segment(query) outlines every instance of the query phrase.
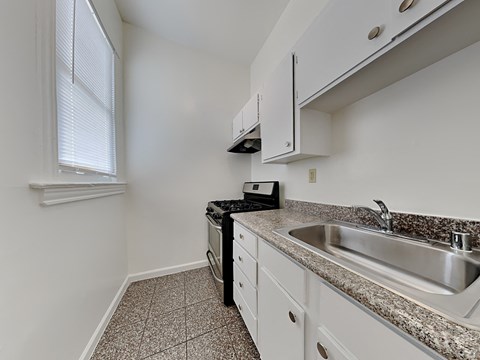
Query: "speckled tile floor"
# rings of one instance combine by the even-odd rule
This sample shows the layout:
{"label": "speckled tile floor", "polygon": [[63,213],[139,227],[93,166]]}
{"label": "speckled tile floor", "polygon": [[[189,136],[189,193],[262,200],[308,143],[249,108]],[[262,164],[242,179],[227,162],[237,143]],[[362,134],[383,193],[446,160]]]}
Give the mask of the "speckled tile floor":
{"label": "speckled tile floor", "polygon": [[258,352],[235,306],[227,307],[220,301],[208,267],[198,269],[133,283],[129,286],[90,360],[219,360],[223,359],[252,360],[260,359]]}

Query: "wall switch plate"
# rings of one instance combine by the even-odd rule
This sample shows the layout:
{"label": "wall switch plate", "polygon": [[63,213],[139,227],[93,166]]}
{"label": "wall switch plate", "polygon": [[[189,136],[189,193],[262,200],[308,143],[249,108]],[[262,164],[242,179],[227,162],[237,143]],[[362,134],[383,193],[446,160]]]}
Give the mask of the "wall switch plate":
{"label": "wall switch plate", "polygon": [[309,169],[309,183],[316,183],[316,169]]}

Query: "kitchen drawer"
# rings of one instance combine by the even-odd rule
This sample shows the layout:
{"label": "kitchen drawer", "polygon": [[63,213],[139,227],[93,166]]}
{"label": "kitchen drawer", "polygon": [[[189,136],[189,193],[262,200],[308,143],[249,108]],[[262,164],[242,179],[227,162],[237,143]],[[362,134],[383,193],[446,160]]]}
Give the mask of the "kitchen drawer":
{"label": "kitchen drawer", "polygon": [[249,332],[255,344],[257,344],[257,320],[256,316],[254,316],[252,312],[248,306],[245,300],[242,296],[236,284],[234,284],[234,301],[240,313]]}
{"label": "kitchen drawer", "polygon": [[259,241],[259,254],[258,258],[262,268],[265,267],[275,278],[280,285],[297,301],[304,304],[306,296],[306,270],[302,267],[298,265],[291,259],[286,256],[263,241]]}
{"label": "kitchen drawer", "polygon": [[257,292],[256,287],[253,286],[247,278],[246,276],[239,268],[235,263],[234,266],[234,280],[235,284],[238,288],[239,291],[242,295],[248,306],[252,312],[256,316],[257,314]]}
{"label": "kitchen drawer", "polygon": [[255,259],[242,247],[238,244],[235,239],[233,242],[233,256],[234,262],[246,276],[251,283],[256,287],[257,281],[257,263]]}
{"label": "kitchen drawer", "polygon": [[255,258],[257,258],[257,236],[236,222],[234,224],[234,238],[243,248],[247,250],[247,252]]}

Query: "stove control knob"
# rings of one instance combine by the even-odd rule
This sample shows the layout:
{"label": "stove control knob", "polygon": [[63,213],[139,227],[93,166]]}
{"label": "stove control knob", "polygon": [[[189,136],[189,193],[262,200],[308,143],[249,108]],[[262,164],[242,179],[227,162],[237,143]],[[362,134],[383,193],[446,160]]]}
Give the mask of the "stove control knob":
{"label": "stove control knob", "polygon": [[214,211],[213,210],[211,207],[207,207],[206,210],[206,211],[210,213]]}
{"label": "stove control knob", "polygon": [[221,219],[222,217],[220,214],[216,213],[214,213],[213,216],[214,219]]}

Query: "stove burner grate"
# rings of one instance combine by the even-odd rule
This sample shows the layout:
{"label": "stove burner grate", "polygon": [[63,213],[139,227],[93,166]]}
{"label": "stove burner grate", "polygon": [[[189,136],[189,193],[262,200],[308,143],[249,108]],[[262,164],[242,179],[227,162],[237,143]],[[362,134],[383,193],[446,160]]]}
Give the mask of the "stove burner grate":
{"label": "stove burner grate", "polygon": [[256,203],[247,201],[245,200],[222,200],[218,201],[213,201],[213,204],[219,208],[223,211],[232,211],[253,210],[257,209],[259,210],[265,208],[260,204]]}

